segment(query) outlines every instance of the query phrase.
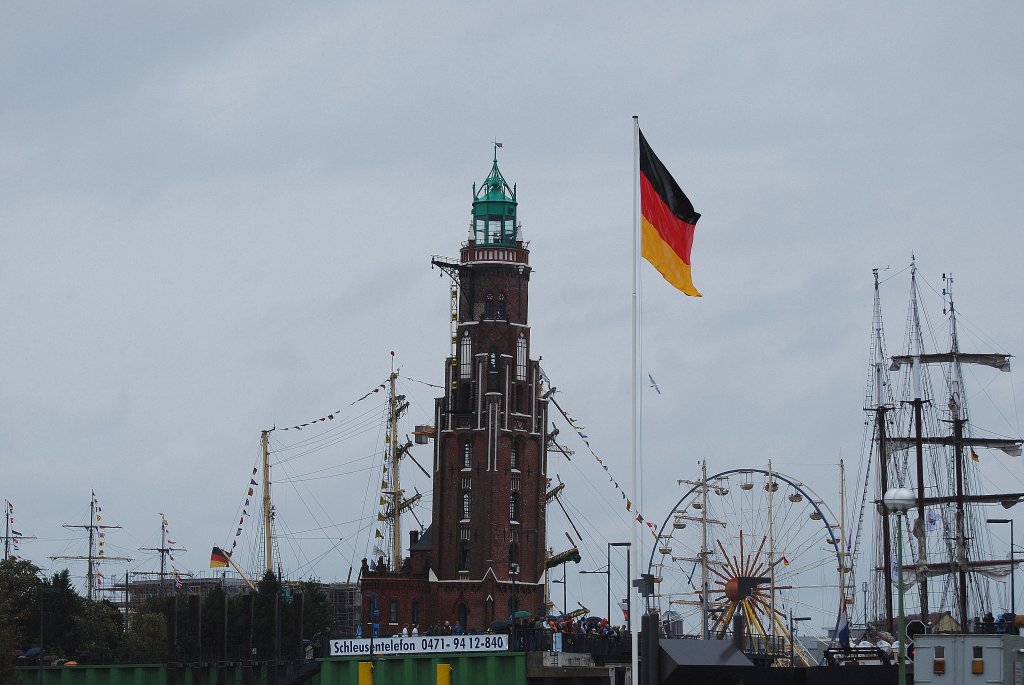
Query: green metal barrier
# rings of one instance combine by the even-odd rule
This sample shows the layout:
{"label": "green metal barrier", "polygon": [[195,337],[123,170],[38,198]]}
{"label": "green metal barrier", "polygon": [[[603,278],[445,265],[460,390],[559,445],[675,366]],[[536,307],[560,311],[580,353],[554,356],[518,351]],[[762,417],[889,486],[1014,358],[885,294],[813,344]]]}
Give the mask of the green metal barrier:
{"label": "green metal barrier", "polygon": [[[463,654],[425,654],[378,658],[374,663],[373,685],[436,685],[438,674],[437,665],[446,664],[452,667],[450,675],[452,685],[526,685],[526,659],[523,653],[501,652],[497,653]],[[323,660],[319,679],[313,681],[315,685],[346,685],[358,683],[358,664],[366,658],[332,658]]]}
{"label": "green metal barrier", "polygon": [[[39,679],[40,669],[36,666],[17,667],[16,671],[23,685],[168,685],[170,668],[165,664],[126,664],[55,666],[42,668],[42,680]],[[189,664],[178,664],[173,667],[176,685],[218,685],[219,666],[215,663],[208,663],[194,667]],[[242,664],[234,663],[226,667],[226,682],[230,685],[245,683]],[[252,682],[256,685],[263,685],[268,682],[267,664],[255,663],[252,672]],[[288,664],[280,667],[278,682],[286,681],[288,675],[298,670],[296,664]],[[310,685],[316,685],[318,681],[315,676]]]}
{"label": "green metal barrier", "polygon": [[[422,654],[379,658],[374,661],[373,685],[436,685],[439,664],[451,665],[451,685],[526,685],[526,659],[524,653],[499,652],[495,653],[441,654]],[[132,685],[168,685],[168,668],[167,664],[123,665],[87,665],[43,667],[40,681],[38,667],[29,666],[16,668],[23,685]],[[358,670],[360,657],[321,659],[321,671],[310,680],[310,685],[353,685],[359,682]],[[218,670],[217,664],[206,664],[194,669],[191,665],[183,664],[174,667],[177,685],[218,685]],[[239,664],[227,667],[227,682],[232,685],[243,683],[243,670]],[[253,673],[253,683],[263,685],[268,681],[266,664],[256,664]],[[296,670],[292,667],[282,667],[278,682],[285,682],[288,674]]]}

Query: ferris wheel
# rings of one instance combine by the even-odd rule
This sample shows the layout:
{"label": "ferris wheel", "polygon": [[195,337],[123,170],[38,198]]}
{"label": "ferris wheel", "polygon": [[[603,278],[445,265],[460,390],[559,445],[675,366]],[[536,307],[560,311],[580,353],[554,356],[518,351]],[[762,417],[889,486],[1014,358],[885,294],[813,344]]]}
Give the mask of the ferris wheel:
{"label": "ferris wheel", "polygon": [[790,626],[794,615],[809,623],[802,626],[802,633],[826,634],[836,627],[850,570],[838,521],[825,502],[807,486],[785,474],[761,469],[734,469],[709,476],[705,474],[699,481],[678,481],[689,488],[662,523],[648,566],[656,582],[652,603],[657,606],[669,636],[703,636],[723,639],[739,619],[744,631],[770,655],[789,657],[792,640]]}

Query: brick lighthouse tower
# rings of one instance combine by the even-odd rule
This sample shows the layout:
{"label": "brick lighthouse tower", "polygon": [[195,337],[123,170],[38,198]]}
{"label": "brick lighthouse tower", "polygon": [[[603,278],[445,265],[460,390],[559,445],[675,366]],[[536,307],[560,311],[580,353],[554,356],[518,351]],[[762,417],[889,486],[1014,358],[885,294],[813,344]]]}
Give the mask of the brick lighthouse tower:
{"label": "brick lighthouse tower", "polygon": [[[432,524],[425,532],[410,532],[409,556],[400,568],[388,568],[383,559],[371,569],[364,558],[360,576],[363,596],[361,624],[379,623],[381,635],[396,635],[404,624],[417,624],[423,630],[449,623],[470,631],[485,631],[495,619],[504,619],[518,611],[543,614],[545,583],[545,509],[547,453],[546,446],[547,406],[538,362],[530,358],[530,329],[528,322],[529,255],[518,224],[516,192],[499,171],[496,155],[489,174],[480,187],[473,186],[471,237],[462,245],[458,260],[433,259],[452,279],[452,353],[445,363],[445,394],[435,400],[434,435]],[[379,618],[372,618],[372,607],[378,607]]]}
{"label": "brick lighthouse tower", "polygon": [[547,400],[543,398],[538,362],[530,358],[530,328],[528,322],[529,255],[517,219],[516,189],[501,175],[496,156],[489,174],[479,189],[474,184],[471,235],[461,248],[459,262],[433,261],[450,274],[457,289],[457,312],[453,306],[453,355],[446,361],[446,394],[436,400],[433,476],[433,520],[431,528],[431,608],[438,621],[452,617],[466,627],[482,629],[517,610],[540,613],[544,600]]}

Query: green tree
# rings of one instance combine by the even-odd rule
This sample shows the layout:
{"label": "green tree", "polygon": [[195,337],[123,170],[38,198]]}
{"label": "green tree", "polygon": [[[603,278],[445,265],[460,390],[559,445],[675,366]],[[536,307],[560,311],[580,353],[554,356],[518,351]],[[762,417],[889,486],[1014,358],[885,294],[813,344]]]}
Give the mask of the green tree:
{"label": "green tree", "polygon": [[41,581],[38,575],[41,569],[30,562],[9,558],[0,562],[0,627],[5,629],[7,637],[13,644],[14,648],[25,650],[38,640],[38,600]]}
{"label": "green tree", "polygon": [[319,581],[315,579],[310,579],[302,583],[301,590],[304,596],[304,609],[302,638],[311,640],[315,656],[323,655],[324,646],[335,628],[334,609],[332,604]]}
{"label": "green tree", "polygon": [[307,639],[312,639],[314,635],[321,633],[325,628],[329,632],[335,630],[333,607],[320,582],[315,579],[310,579],[301,583],[301,591],[304,596],[303,636]]}
{"label": "green tree", "polygon": [[131,614],[128,628],[120,644],[119,651],[121,661],[129,663],[151,663],[162,662],[166,660],[167,644],[166,617],[162,609],[153,610],[149,605]]}
{"label": "green tree", "polygon": [[226,597],[221,587],[217,586],[213,588],[202,604],[202,620],[203,653],[206,658],[211,659],[219,657],[220,643],[227,618],[224,611]]}
{"label": "green tree", "polygon": [[80,661],[88,663],[110,663],[117,653],[122,639],[122,618],[118,609],[108,600],[94,602],[81,602],[77,613],[74,618],[74,632],[76,639],[73,652]]}
{"label": "green tree", "polygon": [[42,582],[41,594],[36,597],[43,604],[41,613],[37,602],[36,607],[37,615],[42,617],[43,638],[44,648],[47,653],[63,657],[75,656],[78,649],[80,621],[78,617],[87,601],[77,594],[70,579],[69,571],[66,569],[55,574],[49,579]]}
{"label": "green tree", "polygon": [[15,653],[18,648],[10,623],[5,620],[3,616],[0,616],[0,683],[15,685],[21,685],[21,681],[14,667],[14,657]]}
{"label": "green tree", "polygon": [[[275,621],[275,613],[278,609],[280,598],[281,585],[274,572],[268,571],[257,585],[257,591],[254,601],[254,645],[259,659],[270,659],[276,657],[274,646],[279,627]],[[285,615],[287,607],[282,603],[280,607],[281,613],[281,625],[287,625],[287,620]]]}

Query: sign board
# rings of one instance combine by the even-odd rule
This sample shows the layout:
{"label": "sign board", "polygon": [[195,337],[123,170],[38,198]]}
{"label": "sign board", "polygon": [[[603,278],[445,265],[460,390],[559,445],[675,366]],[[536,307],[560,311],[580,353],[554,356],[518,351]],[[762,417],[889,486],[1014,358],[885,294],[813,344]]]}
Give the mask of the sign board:
{"label": "sign board", "polygon": [[[507,651],[509,647],[508,634],[483,634],[458,636],[452,635],[435,636],[385,637],[372,640],[372,652],[374,656],[423,653],[454,653],[500,651]],[[330,657],[361,656],[369,656],[371,652],[371,640],[367,638],[332,640],[330,644]]]}

